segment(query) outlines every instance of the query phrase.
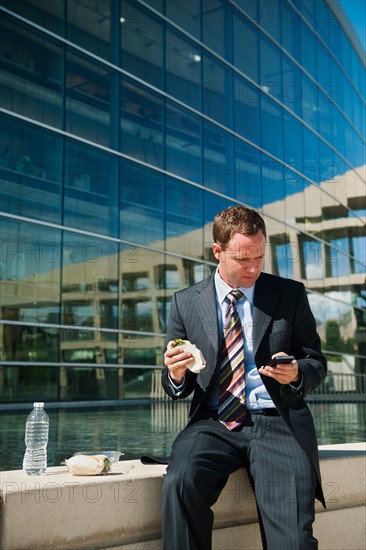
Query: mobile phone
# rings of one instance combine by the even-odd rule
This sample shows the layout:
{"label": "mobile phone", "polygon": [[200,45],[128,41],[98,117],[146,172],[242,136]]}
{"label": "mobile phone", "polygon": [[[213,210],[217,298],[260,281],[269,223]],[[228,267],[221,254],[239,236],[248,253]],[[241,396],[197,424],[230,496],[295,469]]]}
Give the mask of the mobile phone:
{"label": "mobile phone", "polygon": [[267,362],[267,365],[274,367],[276,367],[278,363],[291,363],[295,358],[295,356],[293,355],[285,355],[287,356],[281,355],[277,355],[279,356],[274,356],[272,359]]}

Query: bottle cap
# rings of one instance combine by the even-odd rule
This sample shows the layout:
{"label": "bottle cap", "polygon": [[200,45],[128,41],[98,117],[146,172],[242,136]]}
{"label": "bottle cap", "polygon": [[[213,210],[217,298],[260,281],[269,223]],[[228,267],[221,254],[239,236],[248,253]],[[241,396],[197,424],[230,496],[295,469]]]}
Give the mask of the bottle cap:
{"label": "bottle cap", "polygon": [[34,407],[37,408],[43,408],[44,406],[44,402],[34,402]]}

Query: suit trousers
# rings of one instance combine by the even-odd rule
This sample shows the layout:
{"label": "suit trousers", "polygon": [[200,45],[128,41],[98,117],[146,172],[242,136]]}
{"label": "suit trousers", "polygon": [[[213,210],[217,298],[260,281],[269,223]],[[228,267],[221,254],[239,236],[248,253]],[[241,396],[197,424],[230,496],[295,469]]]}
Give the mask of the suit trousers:
{"label": "suit trousers", "polygon": [[172,446],[172,452],[163,487],[163,550],[210,550],[212,546],[213,513],[210,507],[216,502],[228,479],[229,475],[241,467],[246,466],[255,494],[263,546],[265,550],[315,550],[319,546],[312,533],[316,480],[315,472],[308,458],[284,421],[280,416],[267,416],[259,414],[249,414],[241,430],[231,432],[215,419],[201,419],[187,426],[177,437]]}

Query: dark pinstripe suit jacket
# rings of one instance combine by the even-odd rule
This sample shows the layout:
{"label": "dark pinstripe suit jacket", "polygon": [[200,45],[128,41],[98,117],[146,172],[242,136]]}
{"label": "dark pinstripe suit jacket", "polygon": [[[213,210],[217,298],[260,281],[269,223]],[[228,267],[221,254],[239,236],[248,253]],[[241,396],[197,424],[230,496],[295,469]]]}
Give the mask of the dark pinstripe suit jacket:
{"label": "dark pinstripe suit jacket", "polygon": [[[282,351],[296,356],[303,379],[301,395],[288,385],[282,385],[270,378],[263,376],[263,382],[279,412],[310,459],[317,474],[318,482],[316,496],[324,505],[324,498],[321,486],[316,435],[312,416],[304,398],[325,379],[327,367],[325,358],[320,349],[320,340],[316,330],[316,324],[310,308],[303,284],[292,280],[262,273],[256,283],[253,308],[253,351],[257,368],[266,364],[273,354]],[[187,339],[196,345],[202,352],[206,360],[206,368],[196,375],[187,370],[185,388],[179,398],[183,398],[194,392],[189,419],[190,423],[195,420],[205,403],[220,358],[221,336],[218,323],[214,279],[213,273],[205,280],[189,288],[177,292],[173,297],[167,335],[167,341],[177,338]],[[164,367],[162,377],[163,386],[167,394],[174,398],[168,382],[168,369]]]}

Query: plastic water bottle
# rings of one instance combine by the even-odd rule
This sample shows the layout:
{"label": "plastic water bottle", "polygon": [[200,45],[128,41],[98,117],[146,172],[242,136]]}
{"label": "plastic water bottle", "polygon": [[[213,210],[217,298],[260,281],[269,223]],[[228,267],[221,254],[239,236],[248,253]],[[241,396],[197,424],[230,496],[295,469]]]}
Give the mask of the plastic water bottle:
{"label": "plastic water bottle", "polygon": [[49,429],[49,418],[44,409],[44,403],[35,401],[33,410],[28,416],[26,420],[25,439],[26,449],[23,462],[23,470],[29,475],[37,476],[45,474],[47,465],[47,449]]}

